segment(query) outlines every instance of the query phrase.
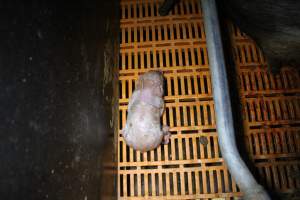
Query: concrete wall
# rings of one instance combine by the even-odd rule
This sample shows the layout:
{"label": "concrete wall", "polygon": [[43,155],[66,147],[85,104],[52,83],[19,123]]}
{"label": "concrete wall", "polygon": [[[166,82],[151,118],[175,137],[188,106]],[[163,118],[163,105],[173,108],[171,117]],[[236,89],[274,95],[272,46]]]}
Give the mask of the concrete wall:
{"label": "concrete wall", "polygon": [[42,1],[35,0],[31,1],[1,1],[0,62],[0,166],[0,189],[1,199],[64,199],[88,200],[111,199],[115,191],[114,180],[115,176],[114,157],[115,149],[113,128],[116,121],[113,116],[117,116],[117,75],[116,70],[117,64],[119,21],[118,12],[119,8],[117,0],[105,1]]}

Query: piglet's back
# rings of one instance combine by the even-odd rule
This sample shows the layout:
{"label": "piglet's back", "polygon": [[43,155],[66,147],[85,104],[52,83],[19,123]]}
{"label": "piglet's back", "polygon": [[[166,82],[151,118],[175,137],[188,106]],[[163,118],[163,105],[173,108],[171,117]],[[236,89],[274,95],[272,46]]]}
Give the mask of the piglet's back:
{"label": "piglet's back", "polygon": [[123,136],[127,144],[137,150],[143,151],[147,151],[157,147],[161,143],[163,135],[162,134],[159,119],[159,112],[150,105],[143,102],[139,102],[141,103],[134,104],[128,114],[127,122],[124,130],[123,131]]}

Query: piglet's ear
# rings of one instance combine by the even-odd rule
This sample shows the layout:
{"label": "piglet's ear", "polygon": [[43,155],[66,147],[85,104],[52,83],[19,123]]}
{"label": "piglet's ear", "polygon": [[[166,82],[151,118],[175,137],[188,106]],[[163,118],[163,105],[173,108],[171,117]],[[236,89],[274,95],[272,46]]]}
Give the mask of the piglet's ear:
{"label": "piglet's ear", "polygon": [[137,89],[143,89],[143,83],[144,81],[142,77],[139,77],[137,81],[136,88]]}

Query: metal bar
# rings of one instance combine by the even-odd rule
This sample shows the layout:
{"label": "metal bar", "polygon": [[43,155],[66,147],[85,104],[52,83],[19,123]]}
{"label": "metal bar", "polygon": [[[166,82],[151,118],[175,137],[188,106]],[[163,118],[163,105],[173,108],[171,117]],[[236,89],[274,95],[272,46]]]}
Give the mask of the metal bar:
{"label": "metal bar", "polygon": [[213,92],[216,114],[218,135],[221,152],[230,172],[241,190],[245,194],[244,199],[269,200],[270,198],[262,186],[258,184],[242,159],[237,149],[234,134],[234,130],[232,112],[230,100],[229,91],[222,44],[217,12],[215,0],[201,0],[204,19],[206,37],[210,67],[212,80]]}

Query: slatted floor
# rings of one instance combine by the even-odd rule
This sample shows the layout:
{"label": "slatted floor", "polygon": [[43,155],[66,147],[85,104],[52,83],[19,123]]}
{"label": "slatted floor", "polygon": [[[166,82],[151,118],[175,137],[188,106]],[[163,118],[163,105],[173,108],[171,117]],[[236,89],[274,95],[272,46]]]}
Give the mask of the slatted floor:
{"label": "slatted floor", "polygon": [[[201,8],[198,0],[182,0],[167,17],[159,17],[158,10],[161,1],[148,0],[121,0],[121,19],[119,71],[119,130],[123,128],[126,122],[127,108],[128,101],[134,89],[138,75],[150,70],[158,69],[164,72],[165,82],[165,98],[166,108],[162,121],[171,127],[171,142],[147,153],[140,153],[126,146],[121,134],[118,135],[118,199],[236,199],[242,195],[228,171],[224,163],[218,146],[214,108],[204,29]],[[299,130],[300,108],[299,97],[300,91],[299,74],[285,69],[280,78],[276,78],[265,72],[265,62],[261,54],[250,40],[236,29],[230,25],[234,46],[235,58],[238,64],[238,72],[243,110],[245,133],[245,139],[248,145],[249,154],[262,176],[263,181],[271,188],[279,191],[288,192],[300,187],[300,181],[290,174],[299,173]]]}
{"label": "slatted floor", "polygon": [[230,25],[231,38],[233,46],[233,53],[235,61],[237,65],[237,69],[241,103],[243,108],[242,112],[245,137],[248,153],[256,167],[261,178],[261,182],[272,191],[279,193],[288,193],[283,199],[287,199],[292,197],[295,199],[300,199],[300,163],[299,161],[300,153],[300,82],[299,71],[287,67],[282,69],[280,74],[275,76],[267,72],[266,62],[262,54],[251,40],[234,26]]}

